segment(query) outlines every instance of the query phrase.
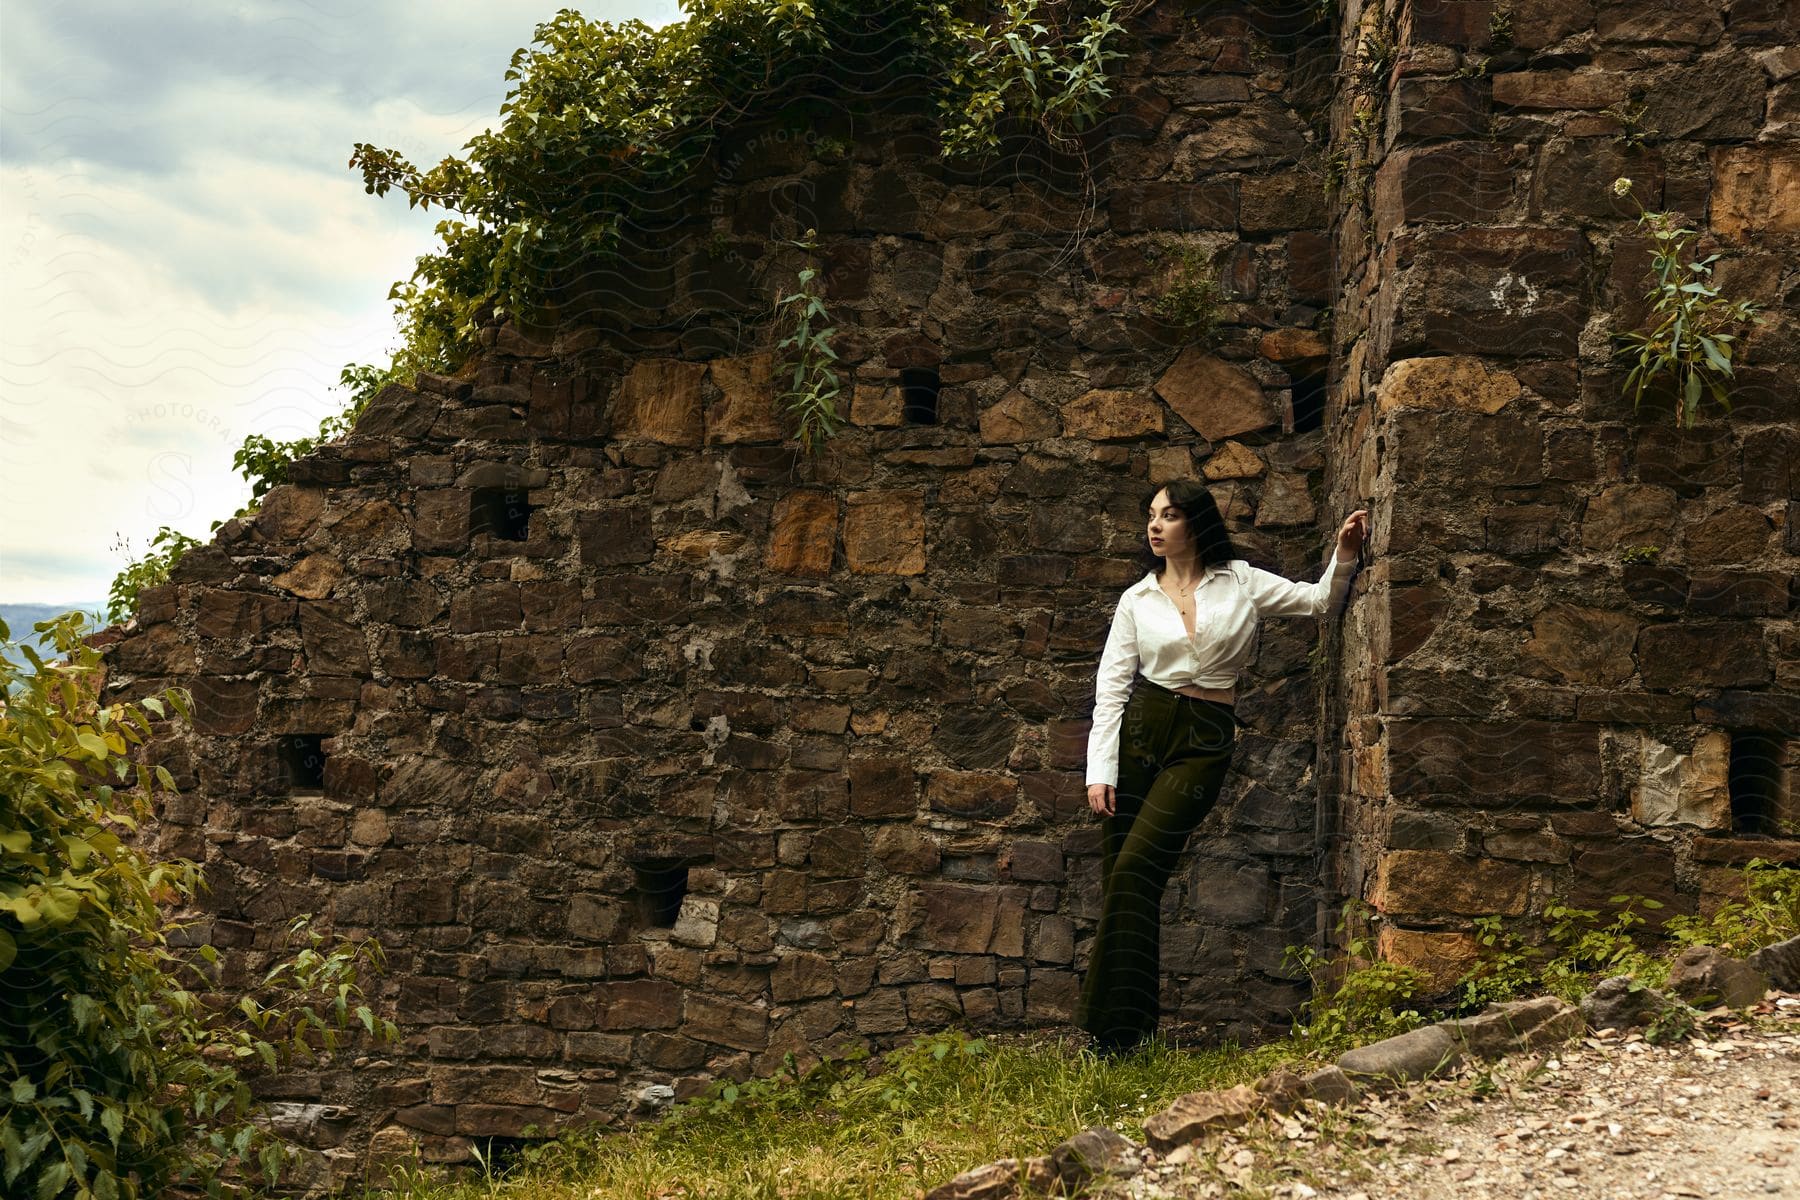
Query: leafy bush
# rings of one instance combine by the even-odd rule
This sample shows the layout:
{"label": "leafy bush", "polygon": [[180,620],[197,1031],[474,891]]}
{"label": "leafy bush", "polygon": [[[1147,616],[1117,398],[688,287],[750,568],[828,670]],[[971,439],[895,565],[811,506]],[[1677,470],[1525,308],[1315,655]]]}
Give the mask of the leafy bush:
{"label": "leafy bush", "polygon": [[1346,905],[1336,930],[1343,950],[1325,954],[1311,947],[1289,946],[1288,959],[1306,972],[1312,983],[1312,996],[1303,1006],[1294,1034],[1317,1053],[1326,1053],[1381,1039],[1415,1028],[1427,1019],[1411,1003],[1426,993],[1429,977],[1417,968],[1380,960],[1367,934],[1348,934],[1351,927],[1367,928],[1371,907],[1354,900]]}
{"label": "leafy bush", "polygon": [[35,626],[48,634],[63,662],[48,664],[29,646],[18,647],[33,675],[0,659],[0,903],[0,1075],[7,1081],[0,1123],[0,1192],[39,1199],[152,1197],[183,1181],[219,1193],[228,1170],[274,1177],[283,1163],[282,1147],[258,1125],[249,1087],[238,1066],[272,1069],[336,1045],[339,1030],[356,1024],[375,1037],[394,1037],[394,1027],[360,1003],[359,969],[379,962],[379,947],[369,942],[327,948],[303,918],[291,928],[306,944],[266,973],[255,992],[228,1008],[208,993],[213,948],[201,945],[194,963],[173,949],[184,926],[165,916],[162,905],[189,900],[203,883],[198,866],[183,860],[155,862],[127,840],[174,782],[167,769],[140,761],[154,719],[188,715],[188,696],[176,688],[133,704],[99,704],[98,652],[83,643],[84,618],[71,614]]}
{"label": "leafy bush", "polygon": [[1725,902],[1710,917],[1679,915],[1671,918],[1666,927],[1673,938],[1682,945],[1711,945],[1740,958],[1764,947],[1800,935],[1800,870],[1755,858],[1743,868],[1745,899]]}
{"label": "leafy bush", "polygon": [[682,0],[687,19],[654,29],[640,21],[594,22],[567,8],[535,27],[532,43],[513,54],[501,122],[431,168],[421,170],[396,151],[358,142],[350,159],[371,195],[401,189],[411,207],[440,207],[458,216],[438,223],[441,250],[418,259],[412,278],[394,286],[404,346],[395,368],[453,371],[474,347],[477,327],[485,319],[517,316],[543,324],[559,285],[631,253],[633,219],[666,210],[668,194],[698,167],[720,133],[744,117],[828,98],[839,103],[886,89],[924,91],[933,102],[944,157],[981,160],[1000,148],[999,123],[1008,116],[1030,123],[1058,142],[1093,122],[1111,93],[1105,73],[1124,19],[1146,7],[1149,0],[1002,0],[965,5],[919,0]]}
{"label": "leafy bush", "polygon": [[200,545],[199,541],[164,525],[152,539],[145,556],[128,564],[113,580],[110,589],[106,616],[109,623],[126,620],[136,610],[140,593],[146,588],[155,587],[167,582],[174,565],[185,552]]}

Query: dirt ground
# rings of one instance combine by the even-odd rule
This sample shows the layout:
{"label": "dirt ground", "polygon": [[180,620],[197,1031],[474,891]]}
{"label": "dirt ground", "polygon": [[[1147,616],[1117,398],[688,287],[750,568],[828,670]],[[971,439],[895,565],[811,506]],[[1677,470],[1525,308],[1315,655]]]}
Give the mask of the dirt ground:
{"label": "dirt ground", "polygon": [[1256,1197],[1280,1200],[1435,1200],[1440,1197],[1507,1200],[1717,1197],[1724,1200],[1800,1195],[1800,997],[1767,1001],[1750,1020],[1721,1013],[1709,1019],[1694,1038],[1668,1046],[1649,1045],[1640,1034],[1591,1036],[1556,1049],[1467,1068],[1460,1074],[1338,1111],[1311,1109],[1159,1156],[1147,1152],[1144,1172],[1097,1189],[1099,1195],[1145,1200]]}

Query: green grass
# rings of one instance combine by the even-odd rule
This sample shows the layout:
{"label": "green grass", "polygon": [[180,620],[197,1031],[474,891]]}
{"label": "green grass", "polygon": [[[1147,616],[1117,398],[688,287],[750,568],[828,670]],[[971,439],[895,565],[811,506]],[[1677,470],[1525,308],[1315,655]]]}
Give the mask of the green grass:
{"label": "green grass", "polygon": [[843,1197],[912,1199],[972,1166],[1002,1158],[1038,1156],[1085,1127],[1105,1123],[1141,1140],[1141,1122],[1183,1093],[1251,1081],[1278,1065],[1307,1057],[1297,1042],[1281,1041],[1255,1048],[1175,1049],[1159,1038],[1131,1057],[1111,1063],[1097,1059],[1064,1031],[974,1038],[955,1031],[918,1039],[878,1060],[826,1062],[797,1080],[790,1074],[713,1091],[678,1106],[669,1118],[621,1133],[574,1134],[532,1149],[507,1171],[451,1182],[431,1179],[424,1171],[403,1170],[389,1195],[412,1200],[472,1200],[489,1197],[529,1200],[675,1199],[812,1200]]}

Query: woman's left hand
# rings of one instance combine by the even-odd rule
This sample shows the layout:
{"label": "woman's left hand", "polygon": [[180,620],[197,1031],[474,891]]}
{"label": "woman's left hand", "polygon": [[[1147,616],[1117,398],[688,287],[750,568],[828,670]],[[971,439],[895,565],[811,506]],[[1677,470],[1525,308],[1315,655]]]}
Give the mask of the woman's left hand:
{"label": "woman's left hand", "polygon": [[1360,509],[1351,513],[1345,520],[1338,533],[1337,544],[1340,558],[1347,559],[1356,557],[1369,530],[1369,521],[1367,510]]}

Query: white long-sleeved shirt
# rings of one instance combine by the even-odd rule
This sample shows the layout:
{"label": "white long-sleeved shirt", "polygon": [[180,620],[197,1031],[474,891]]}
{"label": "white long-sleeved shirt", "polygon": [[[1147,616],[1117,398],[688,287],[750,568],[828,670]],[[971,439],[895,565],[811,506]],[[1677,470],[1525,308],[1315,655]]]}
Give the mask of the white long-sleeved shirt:
{"label": "white long-sleeved shirt", "polygon": [[1206,568],[1195,592],[1195,633],[1190,638],[1176,602],[1163,591],[1153,571],[1124,591],[1117,605],[1097,673],[1095,703],[1087,753],[1086,784],[1116,785],[1120,735],[1123,713],[1135,673],[1171,690],[1190,685],[1212,688],[1231,688],[1252,653],[1258,622],[1262,616],[1320,616],[1341,602],[1355,569],[1355,559],[1340,560],[1336,549],[1318,583],[1296,582],[1238,560]]}

